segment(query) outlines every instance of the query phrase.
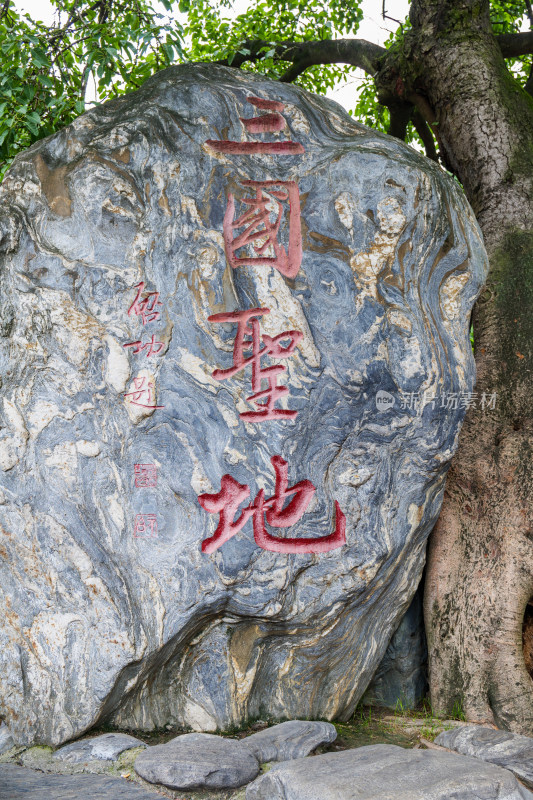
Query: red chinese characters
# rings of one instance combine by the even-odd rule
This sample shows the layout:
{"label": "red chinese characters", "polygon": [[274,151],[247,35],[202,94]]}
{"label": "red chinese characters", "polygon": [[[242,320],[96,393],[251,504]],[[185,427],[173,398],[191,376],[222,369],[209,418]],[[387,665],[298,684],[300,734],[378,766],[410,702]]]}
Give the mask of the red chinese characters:
{"label": "red chinese characters", "polygon": [[157,487],[157,468],[155,464],[135,464],[134,466],[135,488],[150,488]]}
{"label": "red chinese characters", "polygon": [[[298,412],[294,410],[274,408],[276,401],[288,393],[288,388],[277,384],[278,376],[287,370],[284,365],[274,365],[261,368],[261,359],[266,356],[276,359],[285,359],[292,355],[298,342],[303,338],[303,334],[296,330],[285,331],[273,337],[260,333],[259,318],[271,311],[267,308],[254,308],[241,311],[215,314],[208,317],[209,322],[220,323],[233,322],[238,324],[233,353],[233,366],[227,369],[216,369],[212,374],[215,379],[221,381],[231,378],[250,365],[252,370],[252,388],[254,393],[246,399],[257,407],[258,411],[242,412],[239,417],[248,422],[260,422],[277,419],[294,419]],[[261,388],[263,379],[269,384],[266,389]],[[251,354],[247,357],[244,352],[251,349]],[[286,345],[281,344],[285,340],[289,340]]]}
{"label": "red chinese characters", "polygon": [[[145,292],[145,284],[142,280],[134,287],[137,291],[136,296],[128,311],[128,315],[134,315],[141,318],[143,326],[161,320],[161,312],[158,307],[163,305],[160,299],[159,292]],[[129,399],[130,404],[147,409],[157,410],[165,407],[156,404],[154,384],[150,376],[140,374],[133,379],[133,390],[125,393],[124,397]],[[134,356],[144,352],[147,358],[161,354],[166,346],[164,342],[156,340],[156,334],[152,334],[151,339],[145,343],[141,339],[123,344],[123,348],[132,348]]]}
{"label": "red chinese characters", "polygon": [[[310,481],[303,480],[288,488],[288,463],[280,456],[273,456],[271,460],[275,473],[275,493],[271,498],[265,498],[264,490],[260,490],[253,503],[243,508],[235,520],[239,507],[250,495],[250,487],[239,483],[229,475],[223,475],[221,482],[221,491],[215,494],[203,494],[198,497],[199,503],[207,512],[219,514],[219,521],[214,534],[202,542],[202,552],[212,553],[243,528],[247,521],[253,516],[254,539],[260,548],[270,551],[288,553],[312,553],[327,552],[342,546],[346,541],[346,519],[337,501],[335,503],[336,512],[335,527],[331,534],[318,538],[284,538],[274,536],[268,532],[265,522],[276,528],[289,528],[302,518],[316,489]],[[290,498],[289,503],[284,507],[285,501]]]}
{"label": "red chinese characters", "polygon": [[[159,292],[148,292],[145,297],[141,296],[145,293],[145,283],[141,282],[134,287],[138,290],[136,296],[128,311],[128,315],[132,315],[141,316],[143,326],[161,319],[161,313],[157,307],[163,305],[159,298]],[[140,340],[123,344],[125,348],[134,348],[133,353],[138,354],[144,351],[147,357],[158,355],[163,351],[165,344],[155,340],[155,334],[152,334],[151,341],[144,343]]]}
{"label": "red chinese characters", "polygon": [[[296,155],[306,152],[301,143],[288,140],[270,142],[264,141],[250,141],[244,142],[225,140],[207,140],[206,144],[216,152],[234,154],[248,155],[253,154]],[[279,132],[285,127],[286,123],[280,112],[284,111],[284,104],[278,101],[271,101],[249,95],[247,100],[250,104],[269,113],[251,118],[240,118],[248,132],[252,134]]]}
{"label": "red chinese characters", "polygon": [[[252,518],[255,543],[265,550],[287,553],[321,553],[343,546],[346,541],[346,519],[337,501],[334,532],[318,538],[286,538],[273,535],[267,528],[288,528],[298,522],[305,513],[316,490],[310,481],[304,480],[288,487],[288,463],[280,456],[272,456],[271,462],[275,472],[275,492],[268,498],[261,489],[253,501],[243,506],[250,496],[250,489],[228,474],[222,475],[220,492],[198,496],[199,503],[209,514],[219,514],[215,533],[201,544],[203,553],[213,553],[243,528]],[[302,264],[301,210],[298,186],[295,180],[240,180],[241,191],[229,195],[223,222],[223,237],[228,264],[234,269],[245,266],[273,268],[286,278],[295,279]],[[288,388],[277,383],[286,368],[283,364],[264,364],[265,357],[274,360],[289,358],[304,335],[298,330],[285,330],[274,336],[260,333],[260,320],[270,309],[257,307],[240,311],[213,314],[207,318],[212,323],[235,323],[237,327],[233,350],[233,363],[228,369],[216,369],[212,374],[217,381],[229,380],[251,366],[252,394],[245,399],[257,409],[240,413],[241,419],[252,424],[269,420],[295,419],[297,410],[276,407],[277,401],[288,394]],[[286,128],[283,103],[250,96],[247,101],[262,113],[250,118],[240,117],[247,133],[260,140],[251,141],[208,140],[205,144],[215,152],[233,155],[271,154],[296,155],[305,152],[301,143],[270,136],[276,141],[266,141],[263,135],[278,134]]]}
{"label": "red chinese characters", "polygon": [[156,405],[155,400],[155,392],[153,382],[144,376],[133,377],[134,390],[124,394],[124,397],[131,398],[130,403],[134,405],[149,409],[160,409],[165,407],[163,406]]}
{"label": "red chinese characters", "polygon": [[[232,267],[261,265],[274,267],[284,276],[292,279],[297,275],[302,261],[302,241],[299,193],[297,184],[293,181],[265,181],[243,180],[240,184],[251,192],[251,196],[242,198],[241,202],[247,207],[243,214],[235,218],[236,208],[234,195],[230,194],[223,224],[223,232],[227,259]],[[289,208],[289,228],[288,251],[277,240],[284,212],[284,205],[287,201]]]}
{"label": "red chinese characters", "polygon": [[150,357],[154,355],[159,355],[165,347],[165,343],[161,342],[155,341],[155,334],[153,334],[151,341],[144,343],[140,340],[123,344],[124,348],[130,347],[134,347],[133,353],[138,354],[145,350],[146,350],[145,357]]}
{"label": "red chinese characters", "polygon": [[159,292],[149,292],[143,299],[142,295],[145,289],[145,283],[141,282],[134,287],[138,290],[136,297],[128,311],[128,315],[134,314],[142,318],[142,324],[145,325],[151,322],[161,319],[161,312],[157,310],[157,306],[162,306],[162,302],[159,299]]}
{"label": "red chinese characters", "polygon": [[[132,380],[133,387],[123,395],[130,405],[147,411],[135,410],[135,416],[141,415],[145,416],[156,410],[165,407],[156,403],[155,380],[154,376],[145,369]],[[136,296],[128,310],[128,315],[140,317],[143,326],[160,320],[162,303],[158,292],[145,292],[145,284],[142,280],[135,286]],[[133,534],[134,538],[158,538],[158,517],[156,509],[155,512],[136,514],[134,519]],[[157,468],[155,464],[134,464],[134,483],[136,489],[157,488]],[[140,339],[122,344],[124,348],[132,348],[133,354],[138,355],[144,352],[148,358],[162,354],[166,343],[156,340],[156,334],[152,334],[151,339],[145,342]],[[128,408],[128,414],[132,409]]]}
{"label": "red chinese characters", "polygon": [[137,514],[135,518],[134,537],[139,538],[157,538],[158,534],[157,521],[157,515],[152,513],[146,514]]}

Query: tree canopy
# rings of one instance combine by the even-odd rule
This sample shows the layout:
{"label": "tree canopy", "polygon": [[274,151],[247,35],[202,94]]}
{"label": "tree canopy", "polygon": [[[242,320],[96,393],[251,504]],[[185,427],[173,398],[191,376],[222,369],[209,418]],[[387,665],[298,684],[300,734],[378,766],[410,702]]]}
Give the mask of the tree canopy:
{"label": "tree canopy", "polygon": [[[139,87],[147,77],[170,64],[186,61],[213,61],[266,74],[276,79],[297,83],[318,94],[349,78],[357,66],[368,75],[351,111],[362,122],[410,141],[417,137],[431,158],[437,159],[435,122],[413,97],[402,97],[401,84],[392,90],[375,82],[386,49],[405,60],[405,38],[412,25],[407,17],[384,47],[356,38],[362,15],[360,0],[271,0],[250,0],[245,13],[232,14],[232,0],[162,0],[166,13],[157,12],[153,0],[51,0],[57,11],[51,26],[18,11],[13,0],[5,0],[0,12],[0,176],[17,152],[64,126],[85,110],[89,83],[99,103]],[[533,23],[531,1],[497,2],[491,2],[491,23],[513,75],[522,86],[533,90],[530,53],[533,49],[533,34],[519,32],[527,21]]]}
{"label": "tree canopy", "polygon": [[[0,174],[19,151],[69,123],[85,110],[85,100],[89,79],[94,80],[97,100],[103,101],[139,87],[147,77],[183,56],[183,29],[169,17],[155,11],[150,0],[136,0],[132,3],[127,0],[57,0],[53,3],[57,10],[55,22],[49,25],[18,12],[11,0],[5,0],[0,12]],[[162,1],[169,12],[172,4],[167,0]]]}

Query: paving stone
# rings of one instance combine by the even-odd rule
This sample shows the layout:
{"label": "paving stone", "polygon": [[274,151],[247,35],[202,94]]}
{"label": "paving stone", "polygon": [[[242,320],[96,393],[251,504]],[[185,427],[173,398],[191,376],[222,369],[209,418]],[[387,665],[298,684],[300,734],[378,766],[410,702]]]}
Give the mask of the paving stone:
{"label": "paving stone", "polygon": [[72,762],[83,762],[91,760],[115,760],[123,751],[137,747],[147,747],[145,743],[130,735],[119,733],[108,733],[96,737],[79,740],[66,745],[55,752],[52,758]]}
{"label": "paving stone", "polygon": [[134,767],[136,772],[147,781],[178,789],[210,788],[219,789],[240,787],[254,779],[259,774],[259,761],[242,742],[213,735],[198,733],[179,736],[165,744],[147,748],[136,760]]}
{"label": "paving stone", "polygon": [[330,743],[336,739],[337,735],[336,729],[331,723],[314,721],[292,720],[274,726],[254,734],[242,740],[261,763],[273,761],[283,761],[305,757],[317,747],[322,744]]}
{"label": "paving stone", "polygon": [[246,788],[245,800],[527,800],[532,800],[533,794],[519,783],[510,772],[494,765],[467,757],[441,751],[410,750],[395,746],[379,744],[335,753],[330,753],[278,764]]}
{"label": "paving stone", "polygon": [[465,726],[449,731],[443,732],[435,739],[436,743],[465,755],[472,756],[508,769],[531,788],[533,788],[533,738],[504,731],[477,725]]}
{"label": "paving stone", "polygon": [[161,794],[141,788],[130,782],[122,779],[98,775],[68,775],[48,774],[28,769],[12,764],[0,764],[0,800],[161,800]]}

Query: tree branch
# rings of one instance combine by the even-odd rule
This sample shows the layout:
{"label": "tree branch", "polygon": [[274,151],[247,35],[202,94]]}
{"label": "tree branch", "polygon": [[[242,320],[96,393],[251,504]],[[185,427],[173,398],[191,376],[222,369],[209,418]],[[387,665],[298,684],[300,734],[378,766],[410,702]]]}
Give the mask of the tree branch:
{"label": "tree branch", "polygon": [[[255,62],[261,60],[264,56],[261,49],[274,50],[274,57],[278,60],[292,62],[293,66],[280,79],[285,82],[291,82],[309,67],[322,64],[344,63],[361,68],[369,74],[374,75],[378,68],[379,60],[388,50],[364,39],[340,39],[299,42],[285,42],[274,44],[265,40],[249,40],[244,42],[241,49],[249,51],[245,53],[236,53],[232,60],[226,59],[216,62],[223,65],[239,67],[247,61]],[[505,59],[533,53],[533,30],[524,32],[501,34],[495,37]]]}
{"label": "tree branch", "polygon": [[10,0],[5,0],[0,11],[0,21],[5,17],[7,18],[9,14],[10,4]]}
{"label": "tree branch", "polygon": [[415,110],[412,119],[415,128],[423,143],[426,154],[428,158],[438,163],[439,161],[434,139],[430,130],[423,117],[418,110]]}
{"label": "tree branch", "polygon": [[383,20],[388,19],[396,23],[401,27],[402,27],[402,23],[401,21],[391,17],[386,13],[386,0],[383,0],[382,5],[382,16]]}
{"label": "tree branch", "polygon": [[87,89],[88,81],[90,74],[90,69],[86,64],[82,71],[82,77],[80,89],[80,95],[83,102],[85,103],[85,98]]}
{"label": "tree branch", "polygon": [[533,54],[533,31],[528,31],[524,32],[501,34],[495,37],[503,56],[506,58],[529,54]]}
{"label": "tree branch", "polygon": [[256,62],[264,57],[262,49],[274,50],[274,56],[277,60],[292,62],[292,66],[288,69],[280,79],[283,82],[290,82],[294,80],[309,67],[322,64],[344,63],[361,68],[373,76],[377,70],[379,59],[386,53],[386,49],[362,39],[341,39],[337,40],[324,40],[301,42],[285,42],[274,45],[266,40],[255,40],[245,42],[242,47],[247,53],[237,53],[231,61],[227,59],[216,63],[238,67],[248,61]]}
{"label": "tree branch", "polygon": [[374,75],[377,71],[380,58],[386,53],[386,49],[382,47],[363,39],[340,39],[298,43],[285,55],[284,60],[288,60],[287,54],[294,65],[280,79],[284,82],[289,82],[293,80],[307,68],[314,65],[337,63],[345,63],[362,69],[370,75]]}
{"label": "tree branch", "polygon": [[100,25],[104,24],[107,20],[110,12],[112,0],[102,0],[98,4],[99,13],[98,18],[98,22]]}
{"label": "tree branch", "polygon": [[396,102],[389,102],[387,106],[390,114],[390,121],[388,134],[403,141],[405,141],[409,121],[413,112],[413,107],[411,103],[406,103],[400,100]]}
{"label": "tree branch", "polygon": [[79,21],[84,25],[83,18],[88,16],[94,10],[102,8],[102,4],[105,5],[105,0],[103,4],[101,0],[96,0],[91,6],[80,13],[78,11],[79,2],[75,2],[71,10],[67,21],[63,27],[59,28],[52,33],[49,40],[52,46],[57,38],[60,40],[68,33],[69,29],[74,22]]}
{"label": "tree branch", "polygon": [[454,174],[454,171],[449,162],[446,151],[441,140],[437,117],[428,100],[423,96],[415,92],[405,92],[405,99],[413,104],[416,110],[425,122],[430,132],[434,134],[439,146],[440,159],[446,169]]}
{"label": "tree branch", "polygon": [[533,10],[532,5],[530,0],[525,0],[526,7],[529,20],[530,24],[530,30],[533,29]]}

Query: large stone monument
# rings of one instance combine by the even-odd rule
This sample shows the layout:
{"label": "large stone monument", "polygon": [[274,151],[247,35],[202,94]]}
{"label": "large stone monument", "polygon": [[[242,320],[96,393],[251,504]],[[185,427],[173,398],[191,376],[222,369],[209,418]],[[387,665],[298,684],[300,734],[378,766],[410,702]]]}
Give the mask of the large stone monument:
{"label": "large stone monument", "polygon": [[336,104],[296,88],[221,66],[176,66],[149,79],[139,91],[94,109],[17,157],[0,188],[0,356],[2,368],[0,452],[0,712],[16,742],[62,743],[102,721],[142,730],[172,724],[210,732],[257,716],[347,719],[362,695],[415,591],[423,567],[426,538],[439,512],[447,469],[473,388],[474,368],[468,333],[470,310],[484,279],[486,264],[479,231],[459,188],[441,170],[404,144],[355,123]]}

